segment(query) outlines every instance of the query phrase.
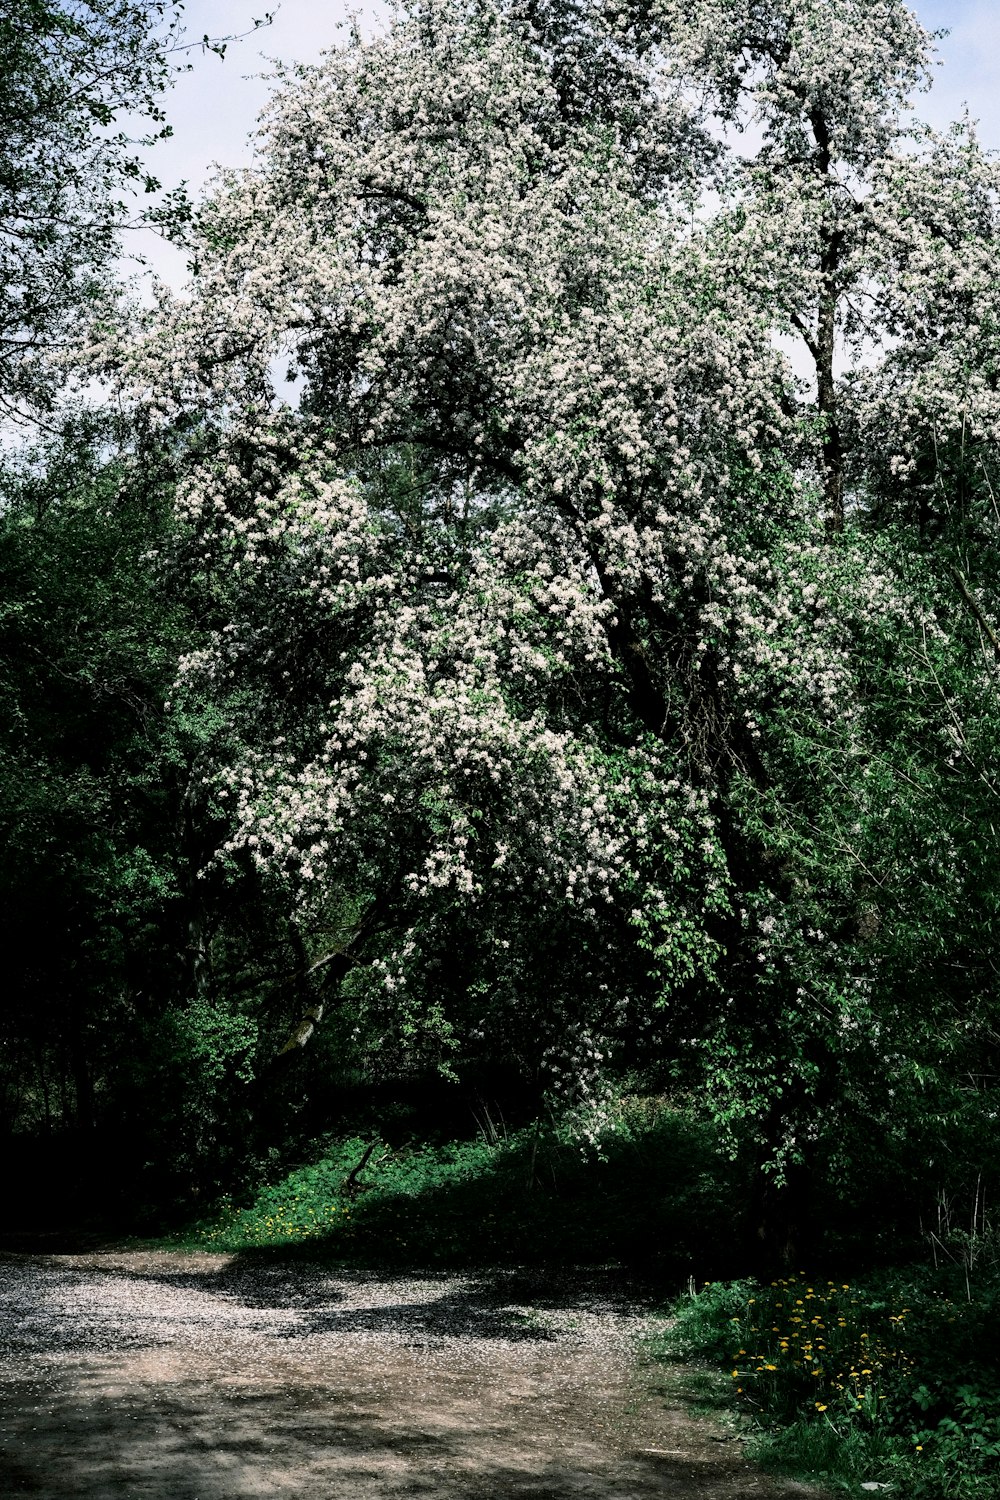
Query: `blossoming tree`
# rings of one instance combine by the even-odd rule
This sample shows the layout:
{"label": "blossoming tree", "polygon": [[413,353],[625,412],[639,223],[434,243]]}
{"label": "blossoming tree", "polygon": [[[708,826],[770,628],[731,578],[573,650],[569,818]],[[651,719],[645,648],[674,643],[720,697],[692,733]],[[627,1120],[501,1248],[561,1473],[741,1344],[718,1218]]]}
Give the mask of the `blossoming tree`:
{"label": "blossoming tree", "polygon": [[[897,996],[880,1003],[882,890],[905,884],[896,845],[878,834],[883,784],[866,776],[885,744],[886,673],[871,669],[914,638],[944,652],[950,636],[934,588],[884,518],[884,430],[904,408],[916,425],[929,374],[960,362],[958,250],[940,254],[941,213],[964,234],[966,184],[979,191],[974,297],[992,266],[993,163],[964,135],[940,141],[903,128],[903,108],[928,67],[929,38],[897,0],[560,6],[424,0],[370,41],[353,32],[318,64],[286,74],[262,127],[255,166],[222,176],[194,226],[190,291],[162,298],[143,328],[97,341],[162,432],[189,538],[183,564],[203,598],[204,637],[184,660],[177,693],[222,704],[226,726],[208,781],[229,812],[223,859],[252,857],[263,876],[295,891],[313,995],[304,1040],[329,995],[365,1014],[369,1045],[453,1060],[491,1049],[592,1107],[608,1057],[643,1062],[666,1049],[709,1080],[719,1118],[755,1125],[766,1161],[794,1162],[852,1091],[909,1066]],[[806,346],[815,380],[799,385],[774,336],[794,332]],[[734,153],[731,130],[754,125],[760,148]],[[948,709],[926,693],[925,718]]]}

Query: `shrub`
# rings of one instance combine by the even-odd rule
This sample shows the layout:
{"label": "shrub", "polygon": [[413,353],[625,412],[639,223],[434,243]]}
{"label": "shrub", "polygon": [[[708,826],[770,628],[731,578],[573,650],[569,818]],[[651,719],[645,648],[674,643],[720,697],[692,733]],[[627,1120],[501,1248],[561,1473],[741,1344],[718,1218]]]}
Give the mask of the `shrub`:
{"label": "shrub", "polygon": [[1000,1375],[992,1335],[999,1292],[989,1285],[962,1301],[943,1274],[921,1269],[908,1273],[895,1272],[862,1284],[792,1275],[763,1285],[746,1281],[707,1286],[682,1298],[661,1352],[667,1358],[706,1357],[728,1369],[734,1401],[756,1430],[755,1454],[772,1468],[834,1480],[849,1488],[864,1478],[884,1481],[913,1496],[939,1500],[976,1500],[1000,1492]]}

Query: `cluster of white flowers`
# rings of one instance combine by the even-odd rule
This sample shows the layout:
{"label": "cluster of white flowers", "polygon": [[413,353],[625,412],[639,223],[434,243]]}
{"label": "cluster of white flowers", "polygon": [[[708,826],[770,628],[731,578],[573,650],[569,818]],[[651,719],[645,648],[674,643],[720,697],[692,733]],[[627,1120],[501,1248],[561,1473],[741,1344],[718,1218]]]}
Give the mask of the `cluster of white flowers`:
{"label": "cluster of white flowers", "polygon": [[[707,928],[733,897],[717,809],[726,766],[751,767],[775,712],[787,710],[849,737],[857,732],[856,640],[884,619],[924,619],[877,553],[831,537],[821,494],[834,426],[856,424],[859,453],[895,424],[903,464],[915,422],[996,424],[996,388],[963,351],[996,338],[994,258],[995,169],[966,130],[917,150],[901,122],[908,98],[927,73],[929,39],[898,0],[659,1],[638,37],[632,11],[598,2],[564,23],[496,3],[424,0],[370,41],[354,33],[318,64],[285,74],[262,126],[256,165],[222,177],[195,225],[192,287],[94,352],[124,371],[125,385],[173,438],[183,473],[176,503],[190,535],[190,560],[224,602],[225,620],[182,664],[183,683],[226,700],[242,750],[217,776],[233,821],[229,843],[296,888],[305,911],[322,909],[331,889],[377,892],[406,916],[523,891],[596,931],[610,910],[680,986],[715,944]],[[763,127],[760,151],[725,163],[707,125],[711,111]],[[570,1053],[578,1098],[587,1086],[607,998],[595,988]],[[815,353],[821,397],[799,389],[773,338],[793,328]],[[854,357],[855,372],[823,395],[833,328]],[[269,372],[286,360],[305,384],[298,410],[274,395]],[[765,956],[782,934],[769,914],[754,934]],[[402,989],[411,953],[382,974],[383,989]],[[562,45],[557,25],[575,25],[587,45]]]}

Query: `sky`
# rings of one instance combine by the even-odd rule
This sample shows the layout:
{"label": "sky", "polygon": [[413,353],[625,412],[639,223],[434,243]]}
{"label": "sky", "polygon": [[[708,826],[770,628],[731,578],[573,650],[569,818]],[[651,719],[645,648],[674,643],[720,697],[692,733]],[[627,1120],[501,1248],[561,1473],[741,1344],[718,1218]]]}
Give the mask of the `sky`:
{"label": "sky", "polygon": [[996,0],[925,0],[915,6],[920,21],[930,29],[948,28],[950,33],[938,43],[940,65],[932,94],[920,103],[920,111],[934,124],[940,126],[955,118],[967,103],[973,116],[981,121],[983,143],[1000,150],[1000,6]]}
{"label": "sky", "polygon": [[[165,104],[175,134],[152,151],[149,166],[168,188],[184,179],[195,192],[209,179],[213,162],[235,167],[250,159],[249,137],[271,87],[265,78],[270,58],[309,62],[337,40],[338,27],[351,7],[376,28],[381,8],[376,4],[344,0],[275,0],[185,0],[185,22],[189,40],[195,41],[203,35],[223,36],[246,31],[265,10],[277,10],[272,24],[249,37],[230,43],[224,60],[196,49],[187,55],[192,71],[180,75]],[[914,7],[928,29],[950,28],[950,35],[939,42],[940,65],[932,93],[918,101],[918,113],[940,128],[961,113],[965,104],[980,122],[984,144],[1000,149],[1000,3],[996,0],[923,0]],[[183,281],[184,259],[169,247],[144,234],[141,249],[159,273],[175,285]]]}
{"label": "sky", "polygon": [[[192,71],[179,76],[166,101],[167,114],[174,131],[173,139],[156,148],[157,175],[164,181],[187,178],[193,187],[203,184],[214,162],[233,166],[248,159],[247,141],[271,88],[265,76],[274,57],[286,62],[315,60],[322,51],[334,44],[350,6],[349,0],[231,0],[185,0],[184,13],[186,40],[195,42],[206,33],[213,37],[237,36],[251,28],[254,18],[273,11],[274,21],[250,36],[229,42],[224,60],[196,48],[186,56]],[[354,8],[376,19],[378,7],[358,2]]]}

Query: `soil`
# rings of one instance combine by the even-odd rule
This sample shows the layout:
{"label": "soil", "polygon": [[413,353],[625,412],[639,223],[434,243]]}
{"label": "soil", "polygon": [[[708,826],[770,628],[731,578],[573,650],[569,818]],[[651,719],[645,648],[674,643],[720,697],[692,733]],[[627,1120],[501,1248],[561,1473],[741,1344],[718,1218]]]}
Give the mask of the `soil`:
{"label": "soil", "polygon": [[640,1340],[658,1325],[652,1303],[609,1271],[549,1276],[517,1272],[407,1276],[336,1270],[316,1263],[270,1263],[239,1256],[131,1252],[0,1256],[0,1494],[61,1500],[232,1500],[261,1496],[317,1500],[684,1500],[790,1500],[819,1492],[756,1472],[729,1429],[682,1404],[658,1368],[642,1358]]}

